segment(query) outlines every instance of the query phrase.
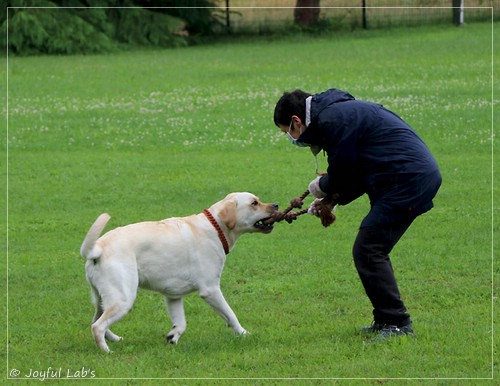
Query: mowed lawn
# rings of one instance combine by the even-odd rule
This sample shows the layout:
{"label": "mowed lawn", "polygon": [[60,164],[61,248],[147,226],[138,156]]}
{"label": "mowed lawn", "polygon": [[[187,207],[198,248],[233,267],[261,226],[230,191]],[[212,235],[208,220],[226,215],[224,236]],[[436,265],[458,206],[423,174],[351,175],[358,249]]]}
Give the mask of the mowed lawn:
{"label": "mowed lawn", "polygon": [[[309,378],[348,378],[359,384],[378,384],[380,378],[423,378],[456,380],[475,378],[474,385],[492,378],[498,346],[493,344],[493,278],[499,276],[492,263],[492,25],[487,23],[456,28],[449,26],[364,32],[316,37],[306,36],[269,40],[254,40],[170,50],[137,51],[95,56],[8,58],[8,133],[4,134],[2,172],[7,172],[8,216],[6,259],[2,259],[6,280],[1,283],[5,294],[6,378],[77,377],[118,378],[117,383],[142,384],[153,378],[203,378],[188,384],[214,384],[222,382],[206,378],[245,378],[249,384],[269,384],[264,378],[301,378],[301,383],[315,382]],[[360,334],[357,327],[371,323],[371,309],[355,270],[350,251],[360,222],[370,207],[366,196],[338,210],[336,224],[324,229],[315,217],[303,216],[292,224],[279,223],[271,235],[244,235],[228,257],[222,278],[222,291],[250,336],[237,338],[209,306],[195,294],[184,299],[188,328],[177,346],[165,345],[165,336],[171,327],[161,295],[141,290],[132,311],[112,329],[125,340],[110,344],[113,354],[105,354],[96,347],[89,328],[93,312],[79,247],[94,218],[104,211],[111,214],[110,228],[134,222],[195,214],[234,191],[252,191],[265,202],[277,202],[283,208],[306,189],[315,172],[314,159],[307,149],[293,148],[273,124],[273,107],[283,91],[298,88],[314,93],[333,87],[348,91],[358,98],[378,102],[402,116],[428,144],[442,169],[443,183],[433,210],[418,219],[393,251],[392,259],[402,294],[413,319],[417,337],[372,344],[371,337]],[[319,156],[320,169],[326,169],[326,157]],[[7,89],[5,76],[1,87]]]}

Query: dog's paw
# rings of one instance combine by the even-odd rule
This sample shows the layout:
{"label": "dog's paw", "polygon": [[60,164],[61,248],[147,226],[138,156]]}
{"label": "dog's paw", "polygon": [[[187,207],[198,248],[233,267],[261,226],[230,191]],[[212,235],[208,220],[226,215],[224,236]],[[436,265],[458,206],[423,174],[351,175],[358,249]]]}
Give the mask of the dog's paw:
{"label": "dog's paw", "polygon": [[168,333],[166,337],[166,342],[169,344],[177,344],[178,341],[180,337],[180,335],[176,333]]}
{"label": "dog's paw", "polygon": [[250,332],[244,329],[241,329],[243,330],[239,332],[238,335],[243,336],[250,335]]}
{"label": "dog's paw", "polygon": [[122,337],[115,334],[109,330],[107,330],[105,334],[105,337],[108,341],[113,342],[117,342],[123,340],[123,338]]}

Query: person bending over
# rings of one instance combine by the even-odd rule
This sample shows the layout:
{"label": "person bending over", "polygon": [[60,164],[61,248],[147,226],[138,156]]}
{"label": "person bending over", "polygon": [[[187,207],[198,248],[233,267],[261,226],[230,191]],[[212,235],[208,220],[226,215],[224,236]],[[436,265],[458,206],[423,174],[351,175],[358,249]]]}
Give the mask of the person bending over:
{"label": "person bending over", "polygon": [[442,178],[436,161],[426,145],[410,126],[397,115],[379,104],[357,100],[348,92],[332,89],[313,95],[298,89],[292,92],[285,92],[276,105],[274,112],[274,122],[294,145],[311,148],[315,155],[322,150],[326,151],[328,162],[327,174],[318,177],[309,184],[309,191],[316,198],[311,207],[312,213],[318,215],[319,207],[314,208],[320,198],[335,196],[338,204],[345,205],[365,194],[370,198],[370,210],[361,223],[352,251],[356,269],[373,308],[373,324],[360,329],[378,334],[376,340],[397,335],[414,335],[411,318],[401,298],[389,254],[417,216],[429,211],[433,206],[433,200],[441,184]]}

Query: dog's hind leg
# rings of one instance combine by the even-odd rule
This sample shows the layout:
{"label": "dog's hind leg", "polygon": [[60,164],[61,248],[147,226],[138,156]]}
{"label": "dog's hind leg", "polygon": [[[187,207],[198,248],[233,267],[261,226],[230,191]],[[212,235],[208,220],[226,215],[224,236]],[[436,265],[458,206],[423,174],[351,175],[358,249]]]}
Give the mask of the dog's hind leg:
{"label": "dog's hind leg", "polygon": [[[95,307],[95,313],[92,320],[92,325],[101,317],[103,313],[102,300],[96,288],[91,284],[91,296],[92,302]],[[113,333],[111,330],[107,329],[105,333],[105,338],[110,341],[115,342],[122,340],[123,338]]]}
{"label": "dog's hind leg", "polygon": [[[112,306],[104,309],[104,311],[100,318],[97,321],[93,323],[91,327],[94,338],[98,347],[107,352],[111,352],[105,341],[105,336],[110,334],[106,334],[108,330],[109,326],[118,321],[126,315],[131,308],[133,303],[133,299],[131,302],[117,302]],[[117,337],[112,332],[113,336],[111,337]]]}
{"label": "dog's hind leg", "polygon": [[170,316],[173,326],[172,330],[168,333],[166,338],[168,343],[175,344],[177,343],[180,337],[186,329],[186,322],[182,298],[172,298],[166,297],[167,310]]}
{"label": "dog's hind leg", "polygon": [[91,284],[90,283],[91,293],[91,297],[92,303],[95,307],[95,312],[92,320],[92,324],[100,318],[103,312],[102,306],[101,301],[102,303],[102,300],[96,288]]}
{"label": "dog's hind leg", "polygon": [[123,338],[122,337],[115,334],[110,330],[108,328],[105,333],[105,337],[108,341],[113,342],[117,342],[123,340]]}
{"label": "dog's hind leg", "polygon": [[113,338],[120,338],[108,330],[110,326],[124,317],[132,307],[135,300],[137,290],[137,286],[134,288],[127,288],[123,291],[119,291],[115,288],[109,288],[106,294],[101,294],[103,301],[103,314],[93,323],[91,327],[94,338],[98,347],[107,352],[111,352],[105,341],[105,336]]}

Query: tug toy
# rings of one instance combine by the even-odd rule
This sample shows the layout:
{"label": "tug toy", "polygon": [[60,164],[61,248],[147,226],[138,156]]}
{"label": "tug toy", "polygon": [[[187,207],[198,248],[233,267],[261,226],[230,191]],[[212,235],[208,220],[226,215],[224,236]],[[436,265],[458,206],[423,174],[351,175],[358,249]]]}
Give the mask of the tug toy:
{"label": "tug toy", "polygon": [[[292,209],[298,209],[302,208],[304,199],[308,196],[310,192],[307,189],[302,195],[291,200],[289,206],[283,211],[277,211],[268,219],[264,223],[269,225],[276,222],[280,222],[284,220],[290,224],[299,216],[308,213],[309,207],[298,211],[292,211]],[[331,208],[335,205],[338,197],[337,195],[332,195],[324,198],[315,206],[319,206],[319,217],[323,226],[326,227],[330,226],[336,219],[335,215],[331,212]]]}

